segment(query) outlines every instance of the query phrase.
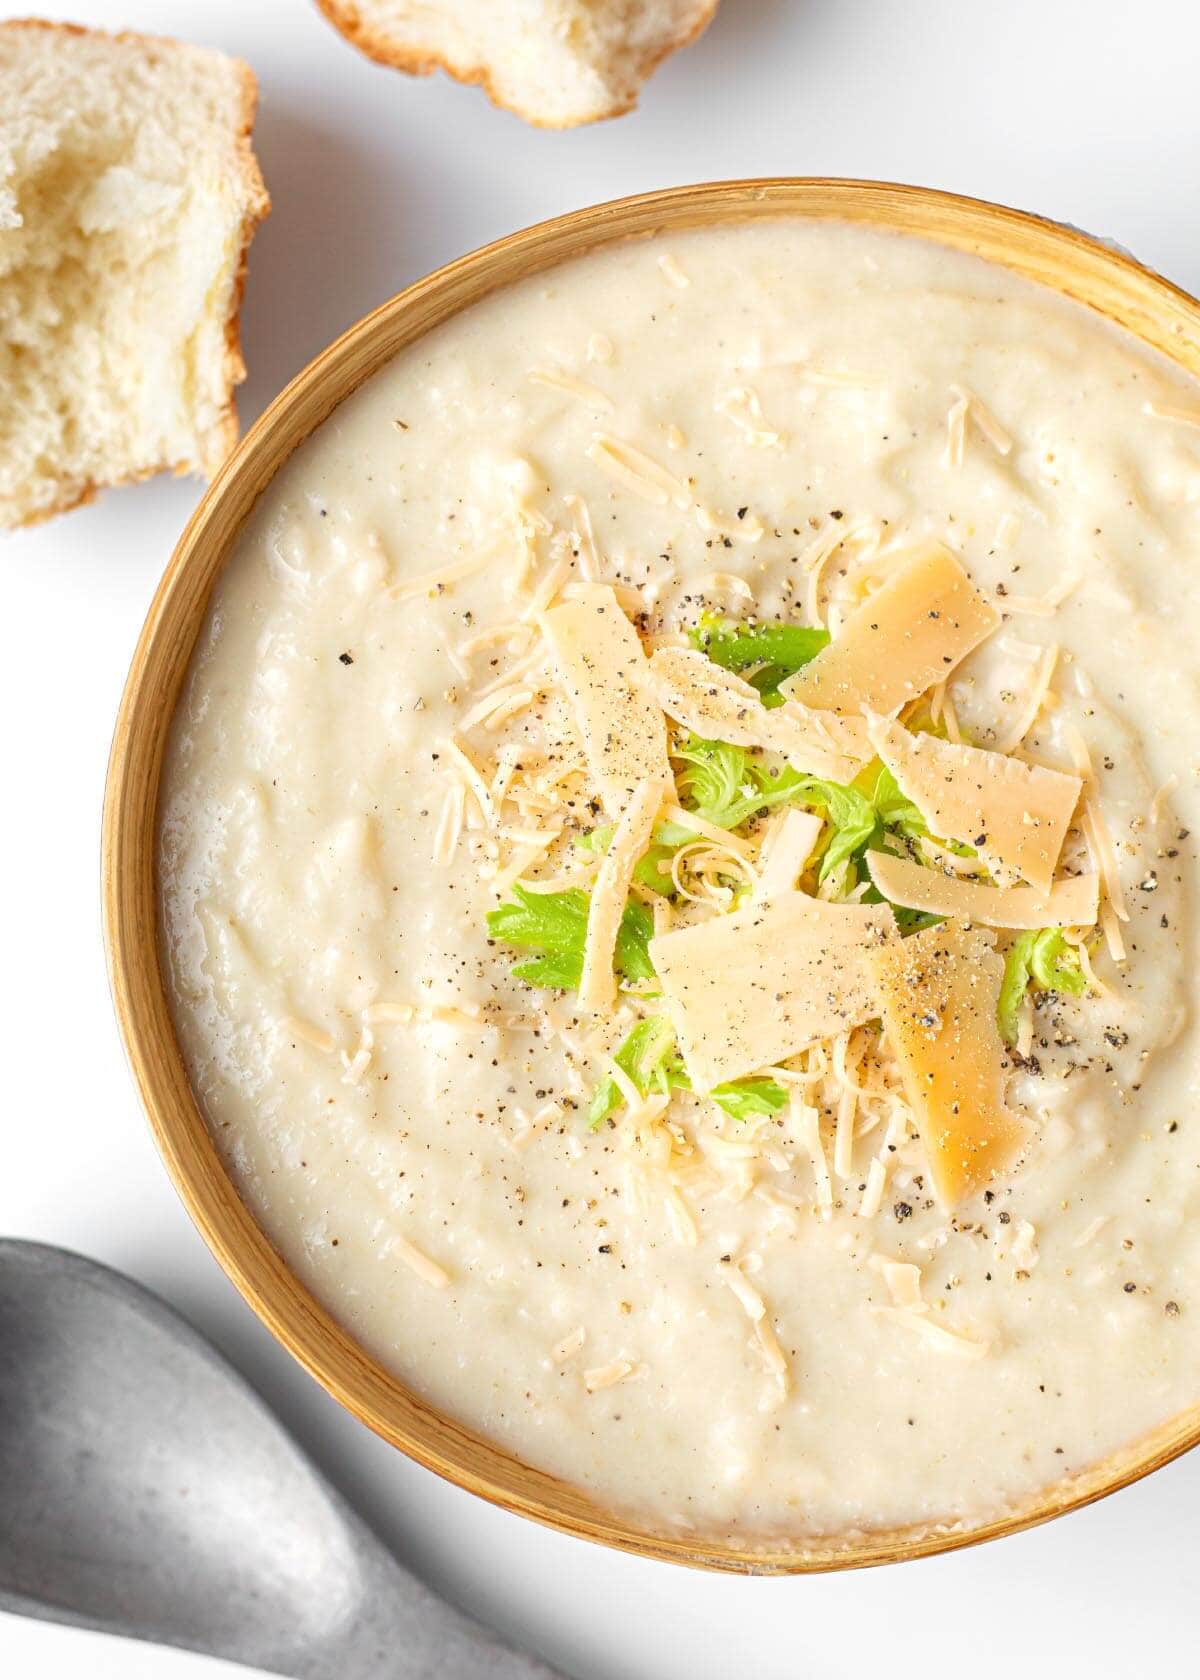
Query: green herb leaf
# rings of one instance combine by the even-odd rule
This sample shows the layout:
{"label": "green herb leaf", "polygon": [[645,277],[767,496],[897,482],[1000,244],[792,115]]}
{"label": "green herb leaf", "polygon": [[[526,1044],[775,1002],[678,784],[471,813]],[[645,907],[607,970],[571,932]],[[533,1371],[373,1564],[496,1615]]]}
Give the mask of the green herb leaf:
{"label": "green herb leaf", "polygon": [[892,772],[881,764],[870,795],[871,801],[883,827],[911,839],[924,838],[928,833],[928,829],[918,809],[902,792]]}
{"label": "green herb leaf", "polygon": [[486,916],[490,937],[512,945],[547,952],[582,955],[585,938],[589,902],[586,893],[578,889],[546,893],[532,891],[518,884],[513,887],[513,899],[500,905]]}
{"label": "green herb leaf", "polygon": [[1061,928],[1023,931],[1012,943],[1005,955],[1005,967],[997,1008],[997,1020],[1002,1039],[1010,1047],[1016,1044],[1020,1009],[1030,981],[1040,990],[1079,995],[1086,990],[1086,977]]}
{"label": "green herb leaf", "polygon": [[[644,1097],[653,1090],[664,1094],[673,1089],[691,1090],[691,1083],[676,1049],[675,1033],[667,1017],[653,1016],[641,1020],[624,1039],[612,1058]],[[778,1082],[765,1078],[748,1078],[715,1086],[707,1095],[736,1120],[777,1113],[787,1104],[787,1092]],[[588,1112],[588,1127],[594,1131],[622,1105],[621,1090],[616,1080],[609,1076],[596,1087]]]}
{"label": "green herb leaf", "polygon": [[784,1087],[774,1080],[763,1078],[747,1078],[713,1087],[707,1095],[735,1120],[744,1121],[752,1117],[775,1115],[787,1105],[788,1095]]}
{"label": "green herb leaf", "polygon": [[[513,889],[513,898],[487,914],[488,935],[497,941],[538,952],[538,956],[514,966],[513,976],[535,986],[568,990],[578,987],[586,942],[589,896],[579,888],[550,893],[533,892],[517,884]],[[631,899],[626,904],[616,943],[616,969],[626,980],[637,981],[655,977],[647,947],[653,931],[653,918],[645,907]]]}
{"label": "green herb leaf", "polygon": [[789,624],[747,622],[707,615],[687,633],[693,644],[721,667],[735,672],[752,671],[749,680],[759,691],[768,707],[782,703],[779,685],[813,659],[830,641],[826,630]]}
{"label": "green herb leaf", "polygon": [[694,810],[705,820],[723,828],[734,828],[747,818],[746,799],[755,786],[749,775],[749,760],[745,749],[725,743],[690,736],[684,744],[674,750],[673,756],[688,766],[678,777],[680,795],[686,807]]}
{"label": "green herb leaf", "polygon": [[834,868],[864,852],[879,834],[881,825],[872,801],[855,788],[812,777],[803,779],[809,783],[803,802],[823,810],[828,824],[832,832],[819,867],[819,880],[825,880]]}
{"label": "green herb leaf", "polygon": [[1086,990],[1087,981],[1075,950],[1067,941],[1063,928],[1050,928],[1038,934],[1031,956],[1030,968],[1033,981],[1039,989],[1071,995],[1080,995]]}
{"label": "green herb leaf", "polygon": [[[664,1093],[673,1087],[671,1064],[675,1045],[675,1035],[669,1021],[663,1016],[652,1016],[642,1020],[631,1030],[614,1054],[613,1059],[644,1097],[653,1088]],[[615,1079],[607,1077],[597,1087],[588,1110],[588,1129],[595,1130],[620,1106],[622,1099],[620,1087]]]}
{"label": "green herb leaf", "polygon": [[786,766],[774,773],[751,758],[744,748],[691,736],[681,745],[672,749],[672,757],[688,766],[678,777],[680,795],[686,807],[715,826],[734,830],[758,813],[780,803],[795,799],[810,779],[798,775]]}
{"label": "green herb leaf", "polygon": [[[645,888],[662,896],[673,896],[675,889],[670,873],[670,865],[674,852],[681,846],[695,840],[697,836],[680,825],[667,823],[655,828],[652,844],[638,861],[633,872],[634,881]],[[588,855],[602,854],[608,850],[615,832],[615,824],[603,825],[576,839],[574,843],[576,850]]]}

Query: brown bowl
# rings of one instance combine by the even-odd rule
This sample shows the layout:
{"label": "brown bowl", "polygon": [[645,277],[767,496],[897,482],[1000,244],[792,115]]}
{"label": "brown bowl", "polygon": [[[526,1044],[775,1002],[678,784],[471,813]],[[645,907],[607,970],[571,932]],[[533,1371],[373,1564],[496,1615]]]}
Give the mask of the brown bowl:
{"label": "brown bowl", "polygon": [[172,557],[141,634],[116,724],[104,811],[102,885],[110,977],[122,1038],[161,1153],[190,1215],[225,1271],[268,1328],[333,1396],[386,1440],[438,1474],[498,1504],[566,1532],[645,1556],[714,1569],[783,1574],[859,1567],[936,1553],[1013,1532],[1082,1506],[1150,1472],[1200,1441],[1200,1403],[1091,1469],[1042,1491],[1004,1516],[978,1524],[925,1525],[763,1549],[656,1535],[598,1507],[577,1490],[517,1458],[424,1402],[364,1352],[290,1272],[239,1197],[196,1103],[175,1036],[157,941],[157,794],[170,721],[215,582],[257,497],[300,443],[347,397],[405,346],[488,293],[599,246],[660,231],[776,217],[825,217],[910,234],[983,257],[1095,309],[1189,372],[1200,377],[1200,304],[1126,255],[1061,225],[995,205],[920,188],[845,180],[779,179],[697,185],[626,199],[556,218],[470,254],[416,283],[352,327],[299,374],[258,420],[201,500]]}

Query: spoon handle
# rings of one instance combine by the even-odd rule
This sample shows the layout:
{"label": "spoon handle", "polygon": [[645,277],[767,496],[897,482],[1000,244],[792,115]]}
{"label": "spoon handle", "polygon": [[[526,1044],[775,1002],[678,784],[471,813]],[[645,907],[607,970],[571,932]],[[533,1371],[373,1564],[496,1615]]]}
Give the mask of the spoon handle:
{"label": "spoon handle", "polygon": [[492,1633],[449,1605],[380,1550],[371,1537],[363,1536],[363,1594],[356,1606],[350,1606],[343,1622],[306,1655],[301,1665],[284,1670],[295,1680],[567,1680],[563,1675],[534,1657],[499,1642]]}

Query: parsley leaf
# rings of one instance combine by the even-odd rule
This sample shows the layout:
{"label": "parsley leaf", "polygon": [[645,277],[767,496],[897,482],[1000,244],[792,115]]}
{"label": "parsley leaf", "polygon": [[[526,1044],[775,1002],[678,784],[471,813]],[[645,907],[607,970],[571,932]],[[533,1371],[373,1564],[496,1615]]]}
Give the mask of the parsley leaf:
{"label": "parsley leaf", "polygon": [[[489,937],[540,954],[513,967],[514,977],[535,986],[562,989],[576,989],[581,976],[589,907],[588,895],[578,888],[543,894],[515,884],[512,899],[486,915]],[[616,970],[631,982],[655,977],[647,947],[653,932],[653,918],[643,905],[631,899],[626,904],[616,943]]]}
{"label": "parsley leaf", "polygon": [[1017,1041],[1019,1010],[1031,980],[1038,989],[1074,995],[1081,995],[1086,989],[1086,978],[1062,928],[1023,931],[1012,943],[1005,955],[1005,967],[997,1008],[997,1020],[1002,1039],[1011,1048]]}
{"label": "parsley leaf", "polygon": [[764,705],[771,707],[783,703],[778,686],[812,660],[830,642],[828,631],[785,623],[740,621],[706,615],[687,633],[693,645],[721,667],[735,672],[752,671],[749,680],[762,696]]}

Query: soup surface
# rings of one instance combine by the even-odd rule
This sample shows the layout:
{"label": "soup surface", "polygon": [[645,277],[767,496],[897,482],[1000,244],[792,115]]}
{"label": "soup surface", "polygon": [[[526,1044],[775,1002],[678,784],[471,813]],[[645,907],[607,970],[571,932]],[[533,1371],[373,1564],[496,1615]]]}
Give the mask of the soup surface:
{"label": "soup surface", "polygon": [[430,1401],[600,1501],[662,1531],[763,1543],[910,1523],[976,1523],[1091,1465],[1200,1398],[1200,1171],[1193,994],[1200,520],[1200,391],[1087,312],[984,263],[911,240],[834,225],[783,221],[685,235],[594,253],[476,306],[399,357],[329,419],[268,488],[217,588],[173,728],[161,813],[163,938],[179,1034],[201,1103],[248,1204],[290,1265],[363,1345]]}

